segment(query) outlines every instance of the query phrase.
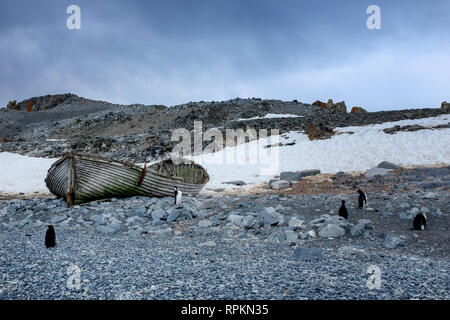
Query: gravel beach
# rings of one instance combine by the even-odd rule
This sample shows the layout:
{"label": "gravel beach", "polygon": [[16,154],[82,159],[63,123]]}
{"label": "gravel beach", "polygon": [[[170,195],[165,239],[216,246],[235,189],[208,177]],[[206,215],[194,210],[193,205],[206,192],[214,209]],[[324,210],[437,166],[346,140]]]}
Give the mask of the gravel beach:
{"label": "gravel beach", "polygon": [[[5,200],[0,203],[1,240],[0,253],[0,299],[450,299],[449,255],[449,208],[448,187],[425,189],[415,182],[405,181],[398,184],[395,193],[377,190],[383,181],[369,181],[353,176],[354,181],[368,189],[369,205],[361,210],[356,208],[356,195],[347,184],[339,183],[339,175],[334,184],[341,191],[311,194],[302,193],[302,181],[283,193],[262,192],[256,195],[186,197],[180,207],[173,206],[173,199],[142,198],[116,199],[67,208],[61,199],[39,199]],[[413,232],[411,214],[417,210],[428,213],[427,230]],[[48,223],[55,226],[58,244],[55,248],[45,249],[44,236]],[[348,222],[336,216],[342,198],[347,200],[349,213]],[[449,172],[444,169],[428,169],[445,178]],[[402,177],[414,177],[410,169]],[[425,171],[415,170],[417,178]],[[332,233],[342,228],[344,234]]]}

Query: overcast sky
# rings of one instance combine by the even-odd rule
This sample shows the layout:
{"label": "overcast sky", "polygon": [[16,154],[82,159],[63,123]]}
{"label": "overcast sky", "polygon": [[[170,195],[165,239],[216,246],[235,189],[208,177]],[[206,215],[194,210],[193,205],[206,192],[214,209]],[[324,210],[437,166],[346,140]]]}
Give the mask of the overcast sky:
{"label": "overcast sky", "polygon": [[[80,1],[50,0],[35,1],[23,0],[0,1],[0,106],[5,106],[9,100],[21,100],[34,96],[70,92],[84,97],[126,104],[134,103],[174,105],[191,101],[255,97],[300,101],[310,103],[318,99],[345,100],[348,108],[357,105],[372,111],[411,107],[439,107],[443,100],[450,100],[450,0],[410,1],[348,0],[344,1],[186,0],[175,1],[91,0]],[[81,30],[68,30],[66,9],[71,3],[81,7]],[[381,30],[368,30],[366,8],[373,3],[381,8]]]}

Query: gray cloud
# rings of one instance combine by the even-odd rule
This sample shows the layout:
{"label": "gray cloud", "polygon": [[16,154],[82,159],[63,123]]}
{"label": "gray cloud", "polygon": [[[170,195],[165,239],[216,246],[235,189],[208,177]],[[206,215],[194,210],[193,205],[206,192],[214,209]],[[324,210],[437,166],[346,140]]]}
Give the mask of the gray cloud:
{"label": "gray cloud", "polygon": [[121,103],[174,104],[200,100],[219,100],[237,97],[262,97],[311,102],[317,99],[345,100],[348,106],[359,105],[371,110],[390,109],[401,107],[437,107],[450,91],[448,76],[450,69],[449,46],[450,27],[443,21],[449,21],[450,8],[449,1],[417,2],[412,5],[410,1],[377,1],[382,10],[382,30],[370,31],[365,26],[367,6],[372,3],[368,1],[331,1],[318,4],[304,1],[173,1],[76,1],[82,12],[82,30],[68,30],[65,25],[67,7],[72,1],[47,1],[31,2],[21,1],[0,3],[0,81],[0,106],[13,99],[19,100],[34,96],[55,93],[71,92],[85,97]]}

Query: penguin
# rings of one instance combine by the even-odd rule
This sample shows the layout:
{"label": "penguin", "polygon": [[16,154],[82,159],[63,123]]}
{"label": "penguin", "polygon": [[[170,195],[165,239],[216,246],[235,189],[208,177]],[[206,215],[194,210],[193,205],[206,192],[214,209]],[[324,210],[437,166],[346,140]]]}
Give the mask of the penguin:
{"label": "penguin", "polygon": [[176,186],[174,186],[174,205],[180,205],[181,203],[182,196],[182,192],[178,190]]}
{"label": "penguin", "polygon": [[342,202],[341,206],[339,210],[339,216],[344,217],[342,218],[348,219],[348,212],[345,205],[345,200],[342,200]]}
{"label": "penguin", "polygon": [[367,204],[367,196],[363,191],[359,189],[357,192],[359,193],[358,206],[359,209],[362,209],[364,206],[364,204]]}
{"label": "penguin", "polygon": [[47,248],[51,248],[56,246],[56,236],[54,228],[52,225],[49,225],[45,236],[45,245]]}
{"label": "penguin", "polygon": [[416,215],[413,220],[413,229],[416,230],[425,230],[426,226],[426,217],[424,214],[420,213]]}

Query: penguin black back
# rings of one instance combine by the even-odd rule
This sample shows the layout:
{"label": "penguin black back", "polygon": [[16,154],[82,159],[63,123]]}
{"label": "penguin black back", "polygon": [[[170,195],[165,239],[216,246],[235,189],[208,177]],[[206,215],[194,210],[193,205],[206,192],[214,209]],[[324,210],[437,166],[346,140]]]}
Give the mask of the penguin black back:
{"label": "penguin black back", "polygon": [[54,228],[52,225],[49,225],[45,236],[45,244],[47,248],[54,247],[56,246],[56,236]]}
{"label": "penguin black back", "polygon": [[342,218],[348,219],[348,212],[345,205],[345,200],[342,200],[342,202],[341,206],[339,210],[339,216],[344,217]]}
{"label": "penguin black back", "polygon": [[426,216],[421,213],[420,213],[416,215],[413,220],[413,226],[414,230],[425,230],[426,228]]}
{"label": "penguin black back", "polygon": [[366,205],[367,203],[367,197],[365,193],[363,191],[359,189],[357,192],[359,193],[358,204],[358,208],[362,209],[365,203]]}

